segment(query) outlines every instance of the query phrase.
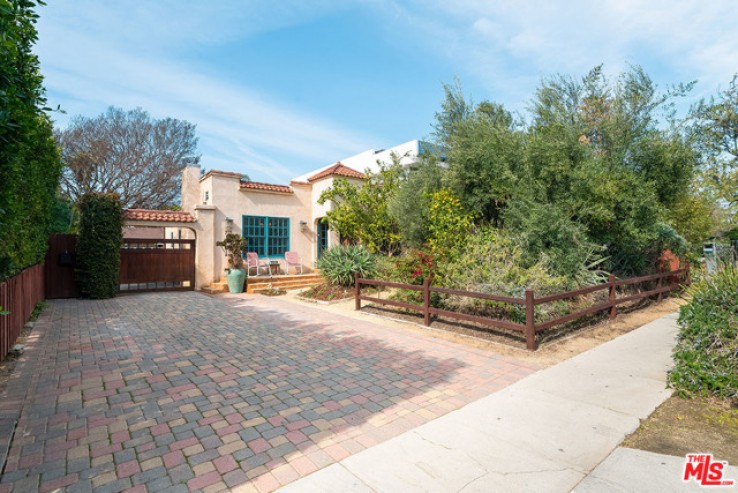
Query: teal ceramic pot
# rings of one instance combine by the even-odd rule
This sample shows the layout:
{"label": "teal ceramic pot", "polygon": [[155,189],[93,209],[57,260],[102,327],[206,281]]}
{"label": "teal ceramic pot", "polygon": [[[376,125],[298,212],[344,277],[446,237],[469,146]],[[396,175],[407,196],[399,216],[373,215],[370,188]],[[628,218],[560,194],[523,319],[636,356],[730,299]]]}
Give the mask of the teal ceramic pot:
{"label": "teal ceramic pot", "polygon": [[246,278],[246,272],[242,269],[232,269],[227,273],[226,277],[229,290],[230,293],[242,293],[244,290],[244,286]]}

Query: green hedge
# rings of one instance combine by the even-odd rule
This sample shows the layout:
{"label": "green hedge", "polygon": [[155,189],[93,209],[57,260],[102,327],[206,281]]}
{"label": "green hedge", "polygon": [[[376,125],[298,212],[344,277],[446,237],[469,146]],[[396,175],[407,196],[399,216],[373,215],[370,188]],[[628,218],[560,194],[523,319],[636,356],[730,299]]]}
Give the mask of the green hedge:
{"label": "green hedge", "polygon": [[51,122],[44,110],[46,103],[38,59],[31,50],[37,38],[35,2],[29,0],[8,2],[0,0],[0,31],[3,35],[0,44],[0,280],[13,275],[25,268],[42,261],[46,251],[50,218],[61,169],[59,153],[53,138]]}
{"label": "green hedge", "polygon": [[716,273],[698,280],[688,291],[692,298],[687,304],[681,307],[678,321],[680,330],[674,353],[675,367],[669,374],[668,383],[683,396],[698,395],[724,397],[738,397],[738,267],[725,266]]}
{"label": "green hedge", "polygon": [[111,298],[117,294],[119,286],[120,252],[123,241],[122,233],[123,223],[123,214],[118,194],[89,193],[79,198],[78,205],[80,215],[79,234],[77,242],[77,278],[82,295],[95,299]]}

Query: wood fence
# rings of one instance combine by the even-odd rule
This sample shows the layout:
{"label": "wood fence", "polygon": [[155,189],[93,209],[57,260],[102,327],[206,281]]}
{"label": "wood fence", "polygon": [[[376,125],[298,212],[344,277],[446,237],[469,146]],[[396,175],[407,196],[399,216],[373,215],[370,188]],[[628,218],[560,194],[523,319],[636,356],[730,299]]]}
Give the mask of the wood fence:
{"label": "wood fence", "polygon": [[37,304],[44,299],[44,264],[37,264],[8,279],[0,284],[0,306],[10,314],[0,316],[0,361],[3,361],[14,344]]}
{"label": "wood fence", "polygon": [[133,292],[171,290],[194,290],[195,284],[195,252],[196,240],[166,239],[144,239],[126,238],[121,252],[121,259],[119,279],[119,288],[121,292]]}
{"label": "wood fence", "polygon": [[[364,279],[355,274],[355,310],[361,310],[361,301],[366,301],[420,312],[424,317],[424,324],[429,327],[432,315],[476,323],[490,327],[522,332],[525,336],[528,350],[536,351],[536,333],[609,309],[609,318],[614,319],[617,314],[617,306],[624,303],[653,296],[660,302],[664,294],[681,288],[683,284],[689,284],[689,268],[683,269],[627,279],[616,279],[615,275],[610,275],[606,283],[575,290],[540,297],[536,297],[533,289],[526,289],[524,298],[520,298],[431,286],[431,278],[425,278],[422,285],[413,285],[394,282]],[[487,317],[474,315],[431,307],[431,293],[439,293],[502,303],[525,306],[525,324]],[[583,310],[539,323],[535,322],[536,306],[605,290],[608,290],[608,301],[594,305]],[[423,306],[399,301],[363,295],[361,289],[362,285],[403,289],[422,292],[423,298]],[[656,280],[657,288],[618,298],[616,291],[618,287],[643,283]]]}

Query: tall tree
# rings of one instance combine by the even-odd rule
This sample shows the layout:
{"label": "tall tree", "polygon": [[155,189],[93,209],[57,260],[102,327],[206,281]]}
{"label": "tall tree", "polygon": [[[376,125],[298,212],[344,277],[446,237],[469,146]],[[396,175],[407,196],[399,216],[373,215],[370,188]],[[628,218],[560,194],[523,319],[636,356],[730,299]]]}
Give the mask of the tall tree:
{"label": "tall tree", "polygon": [[75,201],[84,194],[91,192],[118,194],[123,207],[159,209],[172,206],[180,195],[181,169],[188,164],[198,164],[200,157],[196,152],[197,142],[194,124],[173,118],[155,119],[141,108],[127,111],[111,106],[105,113],[93,118],[78,116],[73,119],[69,127],[55,132],[65,165],[62,176],[61,189],[64,195]]}
{"label": "tall tree", "polygon": [[735,74],[726,90],[719,92],[718,96],[712,98],[708,101],[703,100],[693,108],[692,115],[695,120],[694,134],[705,159],[705,185],[714,189],[719,197],[731,206],[738,206],[738,74]]}
{"label": "tall tree", "polygon": [[658,119],[664,114],[665,123],[672,123],[671,106],[674,100],[689,91],[692,85],[679,85],[666,91],[659,91],[641,67],[634,67],[612,84],[605,78],[600,67],[596,67],[580,80],[560,75],[544,82],[533,101],[533,121],[529,131],[528,160],[534,200],[548,207],[555,207],[572,220],[584,226],[589,238],[597,244],[607,246],[611,267],[619,273],[628,274],[645,271],[660,252],[653,251],[653,245],[658,245],[659,223],[665,219],[667,210],[688,190],[698,163],[697,157],[676,125],[665,128]]}
{"label": "tall tree", "polygon": [[431,195],[442,188],[443,169],[437,155],[422,153],[419,157],[419,161],[412,166],[404,169],[397,191],[391,199],[389,205],[389,211],[398,226],[402,242],[406,245],[416,248],[421,248],[429,238]]}
{"label": "tall tree", "polygon": [[456,123],[447,141],[448,153],[448,171],[447,175],[449,187],[461,201],[465,209],[497,226],[501,226],[503,209],[510,199],[523,174],[525,135],[518,127],[511,114],[501,105],[483,101],[461,121]]}
{"label": "tall tree", "polygon": [[52,134],[52,126],[46,111],[46,100],[38,57],[33,54],[33,46],[37,40],[36,22],[39,16],[35,11],[38,2],[30,0],[0,0],[0,280],[42,260],[46,251],[48,230],[61,164]]}
{"label": "tall tree", "polygon": [[361,183],[351,182],[343,178],[337,178],[333,183],[332,187],[324,191],[319,198],[318,203],[332,202],[332,208],[326,214],[326,218],[331,228],[339,233],[344,239],[353,243],[361,243],[371,251],[389,254],[398,253],[400,248],[398,226],[389,210],[389,205],[397,190],[402,172],[398,156],[392,155],[393,163],[388,166],[382,165],[376,173],[366,169],[366,179]]}

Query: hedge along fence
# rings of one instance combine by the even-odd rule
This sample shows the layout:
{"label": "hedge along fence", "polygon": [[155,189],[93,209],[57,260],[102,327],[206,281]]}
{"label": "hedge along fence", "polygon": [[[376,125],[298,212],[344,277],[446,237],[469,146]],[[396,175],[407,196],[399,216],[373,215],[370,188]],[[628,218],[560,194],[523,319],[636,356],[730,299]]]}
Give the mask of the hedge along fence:
{"label": "hedge along fence", "polygon": [[89,193],[79,198],[78,205],[80,213],[79,233],[76,247],[77,251],[77,267],[76,274],[82,295],[95,299],[113,298],[117,293],[119,288],[120,252],[123,242],[122,231],[124,222],[122,208],[117,194],[97,193]]}
{"label": "hedge along fence", "polygon": [[[424,325],[429,326],[433,315],[471,322],[491,327],[521,332],[525,335],[527,350],[536,351],[536,333],[549,329],[604,310],[609,310],[609,319],[614,319],[617,314],[617,305],[657,295],[657,301],[661,301],[664,293],[680,289],[682,285],[689,283],[689,268],[678,270],[633,278],[617,280],[614,275],[610,275],[606,283],[579,289],[536,298],[533,289],[525,290],[525,298],[519,298],[431,286],[431,278],[425,278],[422,285],[413,285],[394,282],[364,279],[355,274],[355,310],[361,310],[361,301],[366,301],[421,312],[424,317]],[[521,306],[525,307],[525,324],[435,308],[430,305],[431,293],[440,293],[462,297],[473,298]],[[537,306],[604,290],[608,290],[608,301],[594,305],[583,310],[539,323],[535,322],[535,311]],[[403,302],[362,295],[361,289],[362,285],[403,289],[423,292],[423,306]],[[617,287],[637,284],[656,280],[657,288],[624,297],[618,298],[616,293]]]}
{"label": "hedge along fence", "polygon": [[44,299],[44,264],[38,264],[24,270],[19,274],[0,283],[0,306],[9,313],[5,315],[0,315],[0,361],[3,361],[17,339],[37,304]]}

